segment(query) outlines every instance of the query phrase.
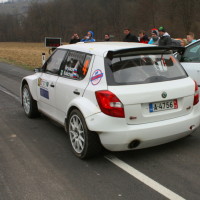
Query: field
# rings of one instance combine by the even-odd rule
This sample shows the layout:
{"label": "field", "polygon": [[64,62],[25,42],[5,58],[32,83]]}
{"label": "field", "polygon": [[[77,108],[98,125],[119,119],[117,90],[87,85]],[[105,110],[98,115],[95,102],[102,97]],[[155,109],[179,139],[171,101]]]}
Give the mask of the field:
{"label": "field", "polygon": [[44,48],[44,43],[29,43],[11,42],[0,42],[0,61],[1,61],[13,64],[30,69],[33,69],[42,65],[42,53],[45,53],[47,59],[49,56],[49,49],[45,47]]}

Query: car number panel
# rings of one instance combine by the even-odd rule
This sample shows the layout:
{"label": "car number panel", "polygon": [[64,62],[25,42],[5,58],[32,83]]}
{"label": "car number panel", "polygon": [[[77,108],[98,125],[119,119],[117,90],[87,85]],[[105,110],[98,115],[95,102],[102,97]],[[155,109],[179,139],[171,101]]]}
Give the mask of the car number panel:
{"label": "car number panel", "polygon": [[172,100],[165,101],[150,103],[149,106],[149,111],[150,113],[155,112],[163,111],[165,110],[178,109],[178,103],[177,99]]}

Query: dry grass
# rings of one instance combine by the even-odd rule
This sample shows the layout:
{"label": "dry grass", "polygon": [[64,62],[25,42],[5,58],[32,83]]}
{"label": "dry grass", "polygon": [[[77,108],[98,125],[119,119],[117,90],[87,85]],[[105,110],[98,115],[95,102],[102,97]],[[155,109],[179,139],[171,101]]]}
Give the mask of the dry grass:
{"label": "dry grass", "polygon": [[11,63],[16,65],[31,69],[38,67],[42,65],[41,56],[43,52],[46,53],[46,59],[49,55],[49,52],[48,54],[49,49],[45,47],[44,48],[44,43],[29,43],[9,42],[0,42],[0,61]]}

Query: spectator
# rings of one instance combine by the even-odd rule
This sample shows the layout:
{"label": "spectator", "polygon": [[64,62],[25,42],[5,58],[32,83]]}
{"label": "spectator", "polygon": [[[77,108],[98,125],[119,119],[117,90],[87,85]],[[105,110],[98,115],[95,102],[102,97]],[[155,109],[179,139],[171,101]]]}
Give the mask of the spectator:
{"label": "spectator", "polygon": [[126,28],[124,30],[124,34],[125,36],[123,40],[125,42],[139,42],[137,37],[134,35],[132,35],[130,29]]}
{"label": "spectator", "polygon": [[187,40],[188,44],[192,43],[196,41],[194,38],[194,33],[193,32],[189,32],[187,35]]}
{"label": "spectator", "polygon": [[83,42],[94,42],[97,40],[94,39],[94,35],[93,31],[88,31],[86,36],[80,41]]}
{"label": "spectator", "polygon": [[187,44],[187,39],[181,39],[180,42],[182,47],[185,47],[188,43]]}
{"label": "spectator", "polygon": [[81,41],[80,40],[80,39],[77,33],[74,33],[72,37],[71,36],[70,44],[74,44]]}
{"label": "spectator", "polygon": [[151,36],[152,36],[149,42],[147,43],[149,44],[158,45],[159,38],[159,34],[157,29],[152,29]]}
{"label": "spectator", "polygon": [[161,26],[160,28],[159,26],[159,30],[158,28],[160,38],[158,44],[158,46],[172,46],[172,41],[170,35],[166,32],[165,28]]}
{"label": "spectator", "polygon": [[104,39],[104,41],[110,41],[110,35],[109,34],[105,34]]}
{"label": "spectator", "polygon": [[143,43],[147,44],[149,41],[149,39],[147,35],[146,35],[144,30],[141,30],[139,33],[139,40],[140,38],[139,43]]}

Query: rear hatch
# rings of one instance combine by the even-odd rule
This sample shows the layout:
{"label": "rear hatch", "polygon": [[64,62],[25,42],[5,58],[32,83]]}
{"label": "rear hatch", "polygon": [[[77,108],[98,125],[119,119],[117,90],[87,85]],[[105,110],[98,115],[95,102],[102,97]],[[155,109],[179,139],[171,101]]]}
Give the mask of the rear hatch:
{"label": "rear hatch", "polygon": [[194,82],[189,78],[178,80],[173,81],[156,83],[142,84],[143,85],[121,86],[117,87],[113,86],[109,86],[108,90],[115,94],[120,100],[124,106],[125,116],[126,120],[128,124],[138,124],[159,121],[178,117],[189,114],[192,110],[193,106],[194,94]]}
{"label": "rear hatch", "polygon": [[192,111],[194,98],[195,86],[194,81],[188,77],[179,63],[174,57],[170,51],[148,51],[150,50],[141,52],[129,52],[113,54],[111,57],[105,59],[106,67],[106,73],[108,85],[108,90],[115,94],[123,104],[125,113],[125,117],[127,124],[139,124],[165,120],[187,115]]}

